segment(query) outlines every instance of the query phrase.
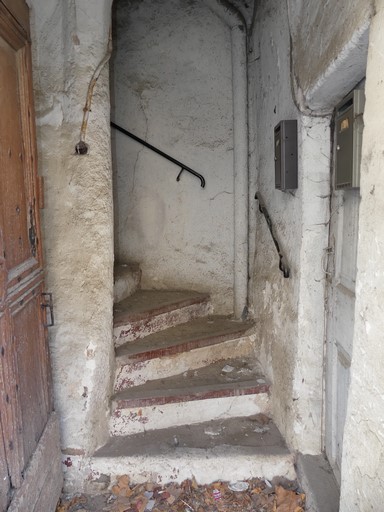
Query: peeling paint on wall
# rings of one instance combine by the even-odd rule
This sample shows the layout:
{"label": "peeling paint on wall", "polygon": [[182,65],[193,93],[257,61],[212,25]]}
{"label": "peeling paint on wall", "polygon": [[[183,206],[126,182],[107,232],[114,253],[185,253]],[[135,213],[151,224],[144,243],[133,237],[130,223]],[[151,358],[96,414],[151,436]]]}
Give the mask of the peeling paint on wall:
{"label": "peeling paint on wall", "polygon": [[60,413],[62,445],[83,453],[91,453],[107,436],[108,395],[111,387],[112,352],[113,348],[112,333],[113,238],[111,159],[109,120],[109,87],[107,70],[103,71],[97,84],[88,129],[89,155],[82,157],[73,155],[79,133],[87,87],[93,72],[105,52],[110,24],[111,1],[91,2],[76,0],[65,2],[58,0],[31,0],[31,16],[34,64],[34,81],[38,131],[39,171],[45,178],[45,208],[42,213],[47,287],[53,294],[55,305],[55,326],[49,330],[52,359],[56,410]]}
{"label": "peeling paint on wall", "polygon": [[[306,117],[297,110],[292,94],[290,78],[290,48],[286,6],[284,2],[260,2],[256,15],[253,45],[257,57],[250,63],[250,118],[255,120],[255,128],[251,127],[251,167],[257,170],[254,186],[261,194],[271,217],[279,242],[291,269],[291,278],[284,279],[279,270],[279,259],[264,217],[256,211],[255,252],[251,282],[252,304],[261,343],[260,358],[272,382],[273,410],[274,418],[292,448],[314,453],[321,450],[323,323],[324,274],[321,269],[321,254],[327,243],[328,200],[329,194],[329,119]],[[274,149],[273,140],[274,126],[284,119],[298,119],[299,189],[285,193],[274,189]]]}

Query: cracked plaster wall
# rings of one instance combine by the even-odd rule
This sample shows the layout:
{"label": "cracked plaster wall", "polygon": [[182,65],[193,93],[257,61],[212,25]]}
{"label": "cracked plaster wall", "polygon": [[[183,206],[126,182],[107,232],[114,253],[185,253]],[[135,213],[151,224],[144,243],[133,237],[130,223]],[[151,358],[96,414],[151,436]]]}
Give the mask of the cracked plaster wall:
{"label": "cracked plaster wall", "polygon": [[[310,453],[318,453],[321,448],[323,325],[324,276],[321,266],[322,252],[327,245],[329,188],[329,118],[314,118],[301,114],[296,107],[291,93],[290,72],[289,37],[286,3],[279,0],[270,0],[259,3],[251,43],[253,50],[249,58],[250,145],[251,153],[250,164],[251,190],[257,190],[264,199],[280,243],[291,269],[291,277],[285,280],[278,267],[279,260],[264,218],[254,206],[252,214],[256,220],[255,230],[249,234],[255,238],[255,252],[251,260],[251,305],[256,321],[260,346],[258,350],[261,361],[272,379],[273,407],[274,418],[291,448]],[[291,193],[274,190],[274,126],[282,119],[298,119],[299,173],[299,188]]]}
{"label": "cracked plaster wall", "polygon": [[55,309],[55,326],[49,329],[56,408],[60,415],[63,452],[68,456],[89,453],[104,440],[107,432],[106,418],[111,375],[112,347],[113,220],[109,117],[109,95],[108,68],[104,69],[96,86],[88,127],[87,138],[90,148],[89,155],[75,156],[75,146],[78,141],[88,83],[96,66],[105,54],[110,24],[111,1],[74,0],[63,2],[59,0],[30,0],[31,15],[35,95],[39,160],[39,171],[45,180],[45,208],[42,212],[46,275],[46,288],[53,293]]}
{"label": "cracked plaster wall", "polygon": [[383,343],[384,321],[384,267],[383,263],[384,243],[384,183],[383,174],[384,158],[383,143],[384,119],[378,112],[384,112],[384,0],[375,2],[376,14],[373,18],[370,33],[365,91],[366,95],[361,174],[361,197],[357,267],[354,345],[351,367],[351,381],[344,437],[340,512],[353,512],[378,511],[383,509],[384,493],[384,350]]}
{"label": "cracked plaster wall", "polygon": [[142,287],[152,288],[188,288],[211,292],[217,311],[230,313],[233,309],[234,221],[233,172],[233,120],[232,99],[231,30],[200,1],[168,0],[160,4],[152,0],[115,3],[115,53],[112,66],[112,117],[117,123],[203,174],[207,182],[206,188],[202,189],[198,180],[184,171],[179,183],[175,181],[179,168],[118,133],[113,133],[114,142],[115,248],[117,261],[138,261],[143,271]]}
{"label": "cracked plaster wall", "polygon": [[[357,32],[363,32],[365,27],[369,26],[369,20],[373,11],[373,0],[329,0],[320,2],[303,0],[294,1],[287,0],[289,7],[292,36],[293,72],[297,87],[304,98],[304,104],[308,103],[305,98],[311,96],[311,90],[317,89],[319,82],[327,78],[333,67],[338,66],[338,62],[348,48],[353,38],[359,39]],[[355,85],[347,82],[345,91],[341,91],[341,98]],[[343,85],[342,81],[336,85],[341,89]],[[351,61],[349,65],[353,68],[355,62]],[[337,75],[332,81],[337,82]],[[346,73],[342,74],[344,82]],[[320,106],[319,101],[316,106]]]}
{"label": "cracked plaster wall", "polygon": [[[341,512],[380,510],[384,499],[383,488],[384,463],[383,459],[384,435],[382,419],[384,413],[383,362],[384,352],[381,346],[383,328],[383,266],[382,259],[384,235],[382,222],[384,209],[382,169],[384,158],[382,147],[383,118],[376,114],[384,109],[384,38],[382,29],[384,22],[384,0],[341,2],[334,0],[321,5],[315,1],[296,3],[288,2],[290,13],[285,2],[261,2],[258,8],[250,65],[250,117],[257,129],[251,135],[251,169],[256,168],[258,177],[253,177],[253,186],[261,191],[292,268],[292,279],[284,280],[277,270],[278,260],[263,218],[256,214],[256,250],[252,280],[254,312],[260,326],[261,358],[270,369],[274,391],[274,411],[278,424],[291,446],[305,452],[317,451],[321,446],[321,374],[324,308],[323,298],[324,278],[321,267],[321,259],[327,240],[328,211],[329,177],[330,173],[329,118],[323,114],[364,76],[367,52],[366,41],[369,32],[369,38],[361,177],[361,189],[354,339],[349,400],[344,437],[340,508]],[[295,117],[299,123],[299,188],[292,196],[273,189],[273,127],[280,119]],[[332,96],[331,101],[323,96],[324,92],[318,85],[325,83]],[[307,116],[308,97],[318,110]],[[297,82],[290,83],[289,70],[291,64]],[[293,43],[293,56],[288,55],[290,36]],[[305,113],[298,113],[297,106],[303,107]],[[293,99],[292,92],[299,94]]]}

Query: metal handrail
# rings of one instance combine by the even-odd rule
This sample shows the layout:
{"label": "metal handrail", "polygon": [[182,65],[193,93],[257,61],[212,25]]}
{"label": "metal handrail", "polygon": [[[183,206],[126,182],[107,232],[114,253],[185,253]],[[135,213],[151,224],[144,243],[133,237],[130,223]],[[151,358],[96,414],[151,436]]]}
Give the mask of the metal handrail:
{"label": "metal handrail", "polygon": [[288,265],[286,261],[286,258],[280,249],[278,241],[273,228],[272,221],[267,210],[259,192],[255,193],[255,198],[259,203],[259,211],[264,215],[275,246],[279,256],[279,269],[283,274],[285,279],[290,277],[290,270]]}
{"label": "metal handrail", "polygon": [[181,174],[186,171],[199,178],[201,183],[201,187],[204,188],[206,183],[204,177],[200,174],[184,164],[150,144],[144,140],[135,135],[113,122],[110,123],[110,126],[119,131],[129,137],[163,157],[167,159],[181,168],[181,169],[175,181],[180,181]]}

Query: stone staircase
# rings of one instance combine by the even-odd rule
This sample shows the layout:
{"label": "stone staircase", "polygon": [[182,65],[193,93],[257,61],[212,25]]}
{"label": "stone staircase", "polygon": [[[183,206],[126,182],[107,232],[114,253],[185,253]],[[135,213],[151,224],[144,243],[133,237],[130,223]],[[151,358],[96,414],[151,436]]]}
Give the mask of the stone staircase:
{"label": "stone staircase", "polygon": [[115,299],[114,335],[116,350],[116,370],[109,423],[110,439],[90,460],[90,469],[93,475],[105,475],[113,480],[119,475],[128,474],[132,482],[155,481],[161,483],[195,477],[199,483],[208,483],[215,480],[233,480],[262,477],[284,476],[291,479],[295,478],[294,459],[270,417],[270,385],[266,379],[254,354],[255,338],[252,324],[213,314],[209,295],[188,291],[160,291],[140,289],[140,269],[136,264],[117,267],[115,274]]}

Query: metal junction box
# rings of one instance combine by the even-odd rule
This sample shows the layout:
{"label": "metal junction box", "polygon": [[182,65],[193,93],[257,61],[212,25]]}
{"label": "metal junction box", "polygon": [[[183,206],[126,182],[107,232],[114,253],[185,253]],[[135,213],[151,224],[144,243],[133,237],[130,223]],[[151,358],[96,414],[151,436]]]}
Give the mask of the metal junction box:
{"label": "metal junction box", "polygon": [[283,120],[275,127],[274,132],[275,158],[275,188],[284,191],[282,190],[296,189],[298,185],[298,172],[297,127],[297,120]]}
{"label": "metal junction box", "polygon": [[360,178],[361,150],[362,145],[363,121],[363,114],[365,102],[365,97],[363,89],[355,89],[343,99],[336,108],[335,127],[335,142],[336,146],[335,169],[335,189],[355,188],[359,188]]}

